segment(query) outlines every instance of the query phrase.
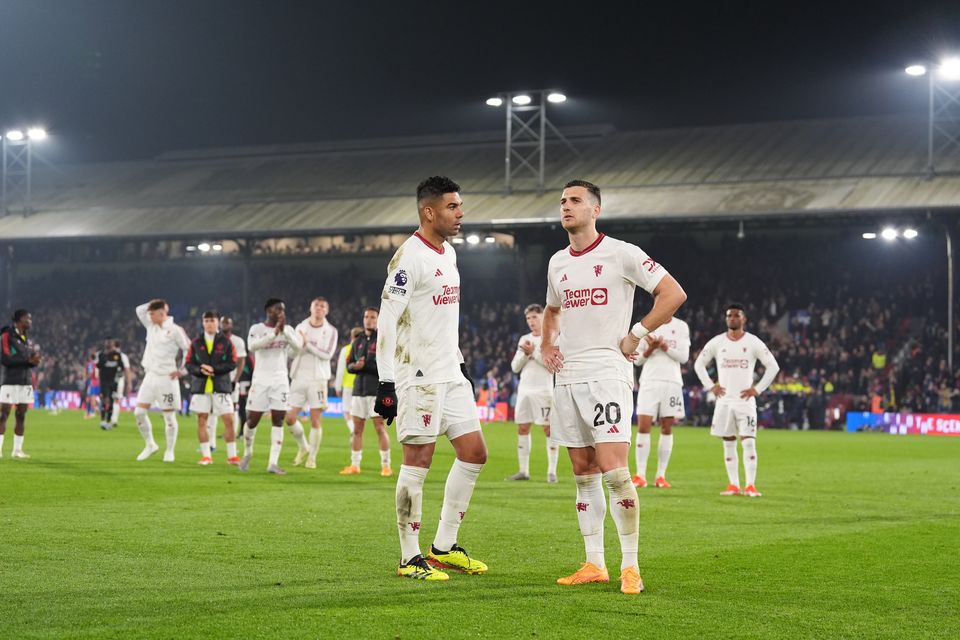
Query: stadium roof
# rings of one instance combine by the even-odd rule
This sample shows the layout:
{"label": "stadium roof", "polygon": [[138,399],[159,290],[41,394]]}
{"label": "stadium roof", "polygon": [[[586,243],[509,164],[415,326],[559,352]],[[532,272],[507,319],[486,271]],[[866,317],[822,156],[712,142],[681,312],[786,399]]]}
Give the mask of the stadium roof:
{"label": "stadium roof", "polygon": [[168,153],[151,161],[77,165],[57,169],[34,165],[34,215],[0,217],[0,237],[12,240],[51,238],[220,236],[229,237],[408,229],[416,223],[412,191],[421,178],[442,172],[462,183],[469,226],[540,224],[558,219],[558,191],[567,178],[584,177],[601,185],[604,191],[604,217],[620,220],[726,219],[954,209],[960,205],[960,154],[955,151],[938,159],[938,176],[926,177],[926,119],[912,116],[881,117],[768,123],[646,131],[618,132],[607,126],[571,128],[569,135],[582,155],[578,158],[554,142],[547,151],[548,187],[543,195],[529,189],[503,195],[503,132]]}

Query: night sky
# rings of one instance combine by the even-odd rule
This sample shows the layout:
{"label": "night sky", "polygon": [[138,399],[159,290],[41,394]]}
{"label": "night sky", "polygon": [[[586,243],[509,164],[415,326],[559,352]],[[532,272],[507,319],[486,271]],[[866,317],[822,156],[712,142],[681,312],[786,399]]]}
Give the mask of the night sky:
{"label": "night sky", "polygon": [[559,125],[610,122],[623,129],[924,111],[924,81],[906,77],[901,70],[908,62],[960,49],[960,2],[834,3],[766,2],[655,3],[415,2],[313,2],[290,0],[0,0],[0,128],[42,122],[54,135],[49,151],[62,161],[146,158],[177,149],[499,129],[503,114],[482,104],[486,96],[505,90],[560,88],[571,100],[552,112]]}

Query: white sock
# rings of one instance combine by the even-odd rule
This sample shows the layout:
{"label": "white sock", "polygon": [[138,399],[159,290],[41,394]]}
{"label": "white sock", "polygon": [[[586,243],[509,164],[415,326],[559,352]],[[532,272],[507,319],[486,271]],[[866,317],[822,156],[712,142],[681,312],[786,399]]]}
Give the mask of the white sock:
{"label": "white sock", "polygon": [[144,440],[146,445],[151,445],[156,446],[152,431],[152,425],[147,410],[140,407],[135,408],[135,419],[139,430]]}
{"label": "white sock", "polygon": [[548,474],[556,475],[559,455],[559,446],[551,437],[547,437],[546,441],[548,464]]}
{"label": "white sock", "polygon": [[532,439],[530,434],[525,435],[518,435],[518,443],[517,447],[519,467],[519,472],[526,475],[529,475],[529,464]]}
{"label": "white sock", "polygon": [[360,468],[361,464],[362,456],[362,450],[355,451],[351,449],[351,465]]}
{"label": "white sock", "polygon": [[630,567],[638,567],[639,513],[638,496],[636,488],[633,484],[627,467],[621,467],[604,473],[603,477],[609,491],[610,508],[613,519],[617,527],[621,545],[622,555],[621,570]]}
{"label": "white sock", "polygon": [[5,434],[0,434],[0,456],[2,456],[2,449],[5,436]]}
{"label": "white sock", "polygon": [[174,452],[178,434],[178,424],[176,415],[173,411],[163,412],[163,417],[165,425],[166,447],[166,453],[171,454]]}
{"label": "white sock", "polygon": [[729,483],[739,487],[739,461],[736,440],[723,440],[724,452],[724,459],[728,475]]}
{"label": "white sock", "polygon": [[13,443],[13,452],[18,453],[22,452],[22,449],[24,437],[23,435],[18,435],[14,434]]}
{"label": "white sock", "polygon": [[117,424],[119,419],[120,411],[120,401],[116,400],[114,403],[112,408],[111,421],[112,424]]}
{"label": "white sock", "polygon": [[298,445],[301,450],[309,450],[309,445],[306,439],[305,431],[299,420],[298,420],[288,427],[291,434],[295,439]]}
{"label": "white sock", "polygon": [[396,488],[396,499],[397,521],[401,550],[401,565],[421,553],[419,546],[419,534],[421,523],[423,485],[429,469],[405,465],[401,465]]}
{"label": "white sock", "polygon": [[756,442],[755,438],[746,438],[741,441],[741,445],[743,450],[743,463],[745,474],[745,482],[747,486],[755,485],[757,468],[757,459]]}
{"label": "white sock", "polygon": [[646,480],[646,472],[650,450],[651,442],[651,433],[641,433],[638,431],[636,438],[635,451],[636,475]]}
{"label": "white sock", "polygon": [[587,561],[600,568],[605,567],[604,548],[604,521],[606,513],[606,503],[601,480],[601,474],[575,476],[577,487],[576,509],[580,528],[584,541]]}
{"label": "white sock", "polygon": [[311,458],[315,458],[321,445],[323,433],[322,426],[316,426],[311,429],[310,436],[310,452]]}
{"label": "white sock", "polygon": [[208,424],[208,441],[212,447],[216,446],[218,420],[217,415],[211,415]]}
{"label": "white sock", "polygon": [[227,455],[228,458],[233,458],[237,457],[237,445],[235,441],[226,443]]}
{"label": "white sock", "polygon": [[350,435],[352,436],[354,432],[354,426],[352,416],[346,418],[346,425],[348,429]]}
{"label": "white sock", "polygon": [[251,427],[247,424],[244,430],[244,456],[247,457],[252,456],[254,448],[255,437],[257,431],[257,427]]}
{"label": "white sock", "polygon": [[439,551],[449,551],[457,542],[458,529],[465,516],[477,479],[483,467],[483,464],[468,463],[455,459],[448,476],[445,486],[443,503],[439,526],[433,544]]}
{"label": "white sock", "polygon": [[211,447],[209,441],[200,443],[201,453],[202,457],[211,457]]}
{"label": "white sock", "polygon": [[281,453],[284,436],[284,430],[282,425],[278,426],[274,424],[271,429],[271,443],[268,464],[268,466],[273,466],[278,464],[280,453]]}
{"label": "white sock", "polygon": [[665,435],[661,433],[658,444],[658,456],[657,477],[665,477],[666,472],[673,447],[673,434]]}
{"label": "white sock", "polygon": [[391,467],[391,452],[390,448],[385,450],[380,450],[380,459],[381,467]]}

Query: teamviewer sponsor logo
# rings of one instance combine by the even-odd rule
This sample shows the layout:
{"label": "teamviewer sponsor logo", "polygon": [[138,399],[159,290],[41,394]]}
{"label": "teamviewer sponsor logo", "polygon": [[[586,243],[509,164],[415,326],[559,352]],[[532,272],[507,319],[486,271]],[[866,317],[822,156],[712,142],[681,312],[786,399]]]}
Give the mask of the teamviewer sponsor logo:
{"label": "teamviewer sponsor logo", "polygon": [[565,289],[563,292],[562,308],[567,309],[581,307],[592,305],[600,306],[608,304],[608,292],[606,288],[584,288],[575,290]]}

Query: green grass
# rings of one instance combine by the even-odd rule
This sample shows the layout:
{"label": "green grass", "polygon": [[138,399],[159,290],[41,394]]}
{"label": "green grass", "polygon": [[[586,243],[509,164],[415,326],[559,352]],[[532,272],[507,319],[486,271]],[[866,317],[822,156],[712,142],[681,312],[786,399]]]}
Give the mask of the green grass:
{"label": "green grass", "polygon": [[[573,505],[575,491],[568,460],[561,459],[559,486],[544,483],[543,434],[534,432],[533,482],[513,484],[502,479],[515,470],[515,431],[511,424],[486,427],[490,456],[461,531],[461,544],[492,567],[487,576],[452,575],[448,583],[422,583],[393,576],[399,553],[394,514],[394,480],[379,478],[373,432],[368,434],[364,475],[342,479],[336,472],[349,461],[343,421],[327,420],[318,471],[289,468],[295,447],[288,436],[283,459],[291,473],[283,478],[264,474],[269,439],[261,432],[254,471],[243,475],[225,464],[222,448],[213,467],[197,467],[194,420],[183,419],[176,464],[133,461],[143,444],[128,414],[117,431],[105,432],[72,412],[54,418],[34,410],[28,416],[27,461],[10,460],[11,428],[0,461],[0,636],[8,638],[120,637],[537,638],[944,638],[960,636],[960,438],[896,437],[874,434],[763,432],[759,439],[761,500],[719,497],[726,480],[719,444],[702,429],[678,429],[670,475],[674,490],[641,490],[641,569],[648,591],[637,598],[620,595],[615,584],[559,588],[554,579],[576,568],[584,556]],[[425,549],[435,533],[444,481],[453,457],[448,443],[442,441],[425,489],[422,542]],[[616,570],[620,555],[614,524],[607,518],[607,562]],[[162,446],[162,423],[154,416],[154,427]],[[394,446],[394,467],[399,468],[399,447]]]}

